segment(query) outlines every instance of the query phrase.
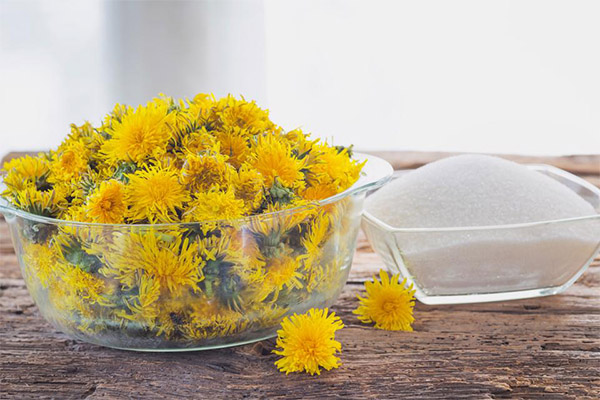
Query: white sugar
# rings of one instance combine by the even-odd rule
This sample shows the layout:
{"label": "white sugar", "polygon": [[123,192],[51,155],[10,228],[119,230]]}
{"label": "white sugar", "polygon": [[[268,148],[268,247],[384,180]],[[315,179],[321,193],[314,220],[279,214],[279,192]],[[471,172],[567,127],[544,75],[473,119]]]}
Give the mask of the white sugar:
{"label": "white sugar", "polygon": [[[376,192],[367,199],[365,210],[394,228],[467,227],[527,223],[598,214],[591,205],[569,188],[549,177],[518,164],[495,157],[476,155],[465,155],[443,159],[408,173]],[[424,232],[396,232],[395,239],[401,257],[396,257],[396,263],[403,263],[421,289],[429,295],[488,293],[554,287],[560,286],[578,272],[594,253],[600,240],[599,220],[584,220],[573,223],[543,224],[525,228]]]}
{"label": "white sugar", "polygon": [[519,164],[496,157],[479,155],[463,155],[443,159],[420,168],[392,182],[367,199],[366,208],[370,213],[393,227],[410,228],[455,227],[491,225],[532,222],[590,215],[597,213],[589,203],[561,183]]}

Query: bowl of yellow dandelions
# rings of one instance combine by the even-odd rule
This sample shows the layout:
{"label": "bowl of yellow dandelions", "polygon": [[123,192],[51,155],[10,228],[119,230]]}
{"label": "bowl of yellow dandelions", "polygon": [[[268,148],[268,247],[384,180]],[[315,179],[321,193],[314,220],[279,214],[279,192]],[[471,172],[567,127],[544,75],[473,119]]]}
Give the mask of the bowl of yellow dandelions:
{"label": "bowl of yellow dandelions", "polygon": [[71,132],[56,150],[10,160],[3,165],[0,209],[8,223],[24,280],[42,315],[57,328],[72,337],[103,346],[142,351],[196,350],[233,346],[274,336],[283,316],[333,305],[346,281],[351,264],[366,191],[386,183],[393,168],[383,160],[313,139],[299,130],[285,131],[270,121],[268,113],[253,103],[230,96],[219,99],[201,93],[190,100],[176,100],[162,95],[137,108],[118,105],[98,124],[71,125]]}

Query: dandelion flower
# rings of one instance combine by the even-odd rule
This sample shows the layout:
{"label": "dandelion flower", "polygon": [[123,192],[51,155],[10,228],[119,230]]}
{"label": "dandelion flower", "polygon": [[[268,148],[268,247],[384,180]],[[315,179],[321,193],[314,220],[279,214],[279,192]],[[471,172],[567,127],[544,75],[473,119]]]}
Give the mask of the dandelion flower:
{"label": "dandelion flower", "polygon": [[333,312],[328,315],[328,309],[316,309],[312,308],[305,314],[286,317],[281,324],[282,329],[278,330],[277,345],[281,350],[275,349],[274,353],[283,357],[275,362],[279,370],[287,374],[291,372],[304,372],[320,375],[320,367],[328,370],[339,367],[341,359],[335,355],[341,351],[341,343],[335,340],[335,332],[344,326],[341,320]]}
{"label": "dandelion flower", "polygon": [[160,311],[159,305],[157,304],[160,294],[160,285],[158,281],[147,275],[142,275],[139,280],[138,292],[137,296],[133,296],[131,300],[126,302],[127,307],[131,313],[128,313],[124,310],[117,311],[116,315],[127,320],[143,324],[152,329],[155,325],[155,321]]}
{"label": "dandelion flower", "polygon": [[7,186],[16,191],[25,189],[27,186],[31,186],[35,184],[38,189],[42,188],[45,184],[46,179],[49,173],[48,161],[42,156],[32,157],[27,155],[22,157],[12,159],[4,164],[3,169],[7,172],[4,181]]}
{"label": "dandelion flower", "polygon": [[126,105],[122,105],[118,103],[113,107],[113,109],[104,119],[104,127],[109,129],[114,127],[116,124],[121,122],[125,116],[133,111],[132,107]]}
{"label": "dandelion flower", "polygon": [[190,315],[191,323],[184,328],[184,334],[192,339],[201,339],[232,335],[246,329],[249,323],[248,317],[238,312],[222,307],[218,307],[217,303],[209,301],[200,301],[196,300],[193,305],[193,310]]}
{"label": "dandelion flower", "polygon": [[380,273],[381,282],[377,280],[373,276],[373,281],[366,282],[365,286],[367,294],[365,298],[358,296],[361,305],[352,312],[358,315],[358,319],[365,323],[375,323],[375,328],[387,330],[395,330],[412,331],[411,325],[414,320],[413,315],[413,309],[415,301],[413,296],[415,292],[411,287],[405,288],[406,279],[399,283],[399,274],[389,276],[383,269]]}
{"label": "dandelion flower", "polygon": [[194,154],[206,151],[217,151],[218,149],[219,143],[215,136],[207,131],[205,127],[200,128],[195,130],[186,135],[181,138],[180,150],[184,150],[188,153]]}
{"label": "dandelion flower", "polygon": [[302,283],[301,281],[302,275],[298,270],[299,262],[291,257],[287,256],[278,257],[270,259],[266,267],[265,280],[263,285],[266,295],[270,294],[271,292],[275,291],[276,297],[280,291],[286,288],[302,288]]}
{"label": "dandelion flower", "polygon": [[261,204],[263,197],[264,178],[260,172],[246,164],[243,164],[234,176],[232,180],[234,184],[235,192],[236,197],[244,201],[250,211],[258,208]]}
{"label": "dandelion flower", "polygon": [[167,114],[168,105],[163,103],[150,103],[146,107],[140,106],[134,111],[120,116],[120,120],[112,121],[112,126],[107,132],[112,136],[102,147],[102,153],[110,162],[127,161],[140,162],[165,150],[166,145],[172,134],[169,123],[173,116]]}
{"label": "dandelion flower", "polygon": [[90,197],[88,201],[87,208],[88,214],[94,222],[105,223],[123,223],[123,218],[126,208],[124,201],[124,187],[122,183],[115,180],[101,182],[99,187]]}
{"label": "dandelion flower", "polygon": [[196,258],[197,246],[189,244],[188,240],[176,240],[169,244],[163,243],[153,234],[148,234],[141,237],[140,258],[140,266],[146,274],[155,278],[162,288],[168,289],[171,293],[180,293],[186,288],[191,288],[196,290],[195,284],[202,280],[201,265]]}
{"label": "dandelion flower", "polygon": [[309,229],[301,241],[306,251],[305,255],[301,256],[304,261],[304,268],[310,271],[321,255],[322,251],[322,247],[325,242],[330,225],[329,220],[326,215],[322,215],[315,218],[310,225]]}
{"label": "dandelion flower", "polygon": [[64,285],[68,287],[82,299],[85,299],[91,303],[97,303],[103,305],[107,305],[108,303],[104,297],[111,294],[111,290],[106,285],[105,281],[91,274],[84,271],[80,268],[70,264],[62,265],[62,271],[59,275]]}
{"label": "dandelion flower", "polygon": [[213,94],[197,94],[194,98],[189,105],[189,112],[192,116],[198,123],[202,125],[207,124],[211,126],[215,123],[218,118],[216,114],[216,100]]}
{"label": "dandelion flower", "polygon": [[217,106],[223,108],[219,115],[223,126],[227,128],[237,127],[250,130],[252,134],[262,133],[274,127],[273,124],[269,119],[269,115],[267,110],[263,110],[257,106],[255,102],[247,102],[244,100],[238,100],[230,95],[219,101]]}
{"label": "dandelion flower", "polygon": [[307,200],[321,200],[333,196],[338,193],[335,186],[331,184],[318,184],[315,186],[310,186],[305,189],[302,193],[302,197]]}
{"label": "dandelion flower", "polygon": [[296,188],[304,186],[302,169],[305,167],[304,161],[292,155],[289,146],[283,141],[279,140],[273,136],[264,136],[259,138],[252,158],[250,164],[263,175],[268,186],[272,186],[276,178],[286,187],[291,188]]}
{"label": "dandelion flower", "polygon": [[79,142],[72,142],[70,145],[66,146],[64,150],[53,154],[52,160],[50,164],[52,182],[69,181],[77,177],[87,169],[87,150],[83,144]]}
{"label": "dandelion flower", "polygon": [[152,223],[159,222],[173,222],[178,209],[182,208],[184,203],[188,201],[188,196],[183,186],[179,181],[178,174],[174,171],[167,168],[155,167],[150,167],[137,171],[133,174],[128,174],[129,183],[126,187],[125,194],[126,203],[130,206],[127,212],[127,215],[131,222],[137,222],[148,221]]}
{"label": "dandelion flower", "polygon": [[315,177],[320,184],[333,185],[337,188],[336,192],[341,192],[349,187],[358,180],[360,172],[364,164],[354,161],[349,157],[347,148],[339,152],[335,147],[330,147],[324,144],[314,146],[312,156],[312,160],[309,164],[310,175]]}
{"label": "dandelion flower", "polygon": [[226,161],[226,157],[220,154],[205,154],[199,155],[193,154],[189,154],[186,159],[181,172],[183,184],[192,192],[205,191],[214,188],[220,189],[228,187],[232,175],[235,171]]}
{"label": "dandelion flower", "polygon": [[233,128],[226,132],[219,132],[216,136],[220,144],[219,148],[221,153],[222,154],[228,157],[228,162],[234,167],[239,168],[241,165],[247,158],[250,151],[247,140],[248,133],[238,128]]}
{"label": "dandelion flower", "polygon": [[198,247],[195,243],[191,244],[188,239],[182,239],[178,237],[173,237],[163,240],[165,236],[162,231],[149,230],[143,233],[134,233],[124,236],[121,240],[116,242],[110,250],[104,254],[107,262],[100,272],[105,276],[116,279],[128,288],[139,286],[139,277],[145,276],[153,278],[153,282],[145,282],[149,285],[157,285],[166,292],[180,294],[186,289],[197,290],[196,283],[204,279],[202,272],[202,261],[197,257]]}
{"label": "dandelion flower", "polygon": [[30,274],[37,278],[30,280],[34,282],[37,279],[44,288],[48,288],[56,279],[57,271],[56,263],[57,259],[56,254],[52,248],[47,246],[33,243],[26,243],[24,250],[24,257],[26,268],[31,269]]}
{"label": "dandelion flower", "polygon": [[60,215],[65,205],[65,198],[67,194],[62,186],[53,188],[52,190],[44,191],[37,190],[33,185],[15,193],[14,202],[18,207],[29,212],[39,215],[51,217],[56,217]]}
{"label": "dandelion flower", "polygon": [[194,222],[223,219],[235,219],[243,216],[245,207],[243,201],[236,198],[233,190],[225,192],[217,191],[201,192],[197,193],[194,200],[189,203],[189,208],[184,215],[184,219],[190,222]]}

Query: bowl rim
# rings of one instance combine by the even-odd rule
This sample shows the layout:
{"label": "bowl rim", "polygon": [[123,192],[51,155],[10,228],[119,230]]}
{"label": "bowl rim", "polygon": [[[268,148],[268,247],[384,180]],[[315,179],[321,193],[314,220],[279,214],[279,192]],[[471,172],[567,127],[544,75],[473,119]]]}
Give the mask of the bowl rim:
{"label": "bowl rim", "polygon": [[[392,233],[414,233],[457,232],[493,230],[527,228],[552,224],[575,222],[578,221],[600,219],[600,213],[590,215],[529,222],[491,225],[465,226],[437,227],[428,227],[424,228],[418,227],[409,228],[395,227],[384,222],[370,213],[365,209],[363,212],[363,218],[366,222],[371,224],[382,230]],[[592,184],[573,174],[557,167],[546,164],[520,164],[537,171],[546,171],[568,180],[590,191],[600,200],[600,189]],[[414,169],[395,170],[394,177],[415,170]]]}
{"label": "bowl rim", "polygon": [[[330,204],[349,196],[377,188],[384,185],[391,180],[394,171],[392,166],[388,161],[376,156],[359,152],[353,152],[353,159],[359,162],[365,162],[358,180],[346,190],[324,199],[314,201],[291,208],[232,219],[217,219],[188,222],[151,223],[133,224],[122,223],[116,224],[66,220],[38,215],[12,206],[7,200],[0,196],[0,214],[17,216],[29,220],[37,222],[58,225],[70,225],[92,227],[129,228],[160,228],[204,225],[202,224],[235,223],[240,223],[266,219],[313,209]],[[4,187],[4,182],[0,179],[0,190]]]}

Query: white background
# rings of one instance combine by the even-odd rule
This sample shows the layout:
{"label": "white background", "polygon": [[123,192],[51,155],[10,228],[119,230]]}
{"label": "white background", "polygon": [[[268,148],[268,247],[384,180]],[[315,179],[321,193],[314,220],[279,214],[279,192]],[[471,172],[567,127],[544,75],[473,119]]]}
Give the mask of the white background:
{"label": "white background", "polygon": [[375,150],[401,149],[543,154],[600,153],[600,1],[359,1],[251,0],[247,1],[143,2],[66,1],[0,1],[0,151],[45,149],[56,145],[68,132],[69,122],[98,121],[117,101],[138,105],[159,92],[178,97],[193,96],[196,92],[239,93],[271,110],[272,120],[289,129],[299,126],[319,137],[332,138],[338,144],[354,143],[357,148]]}

